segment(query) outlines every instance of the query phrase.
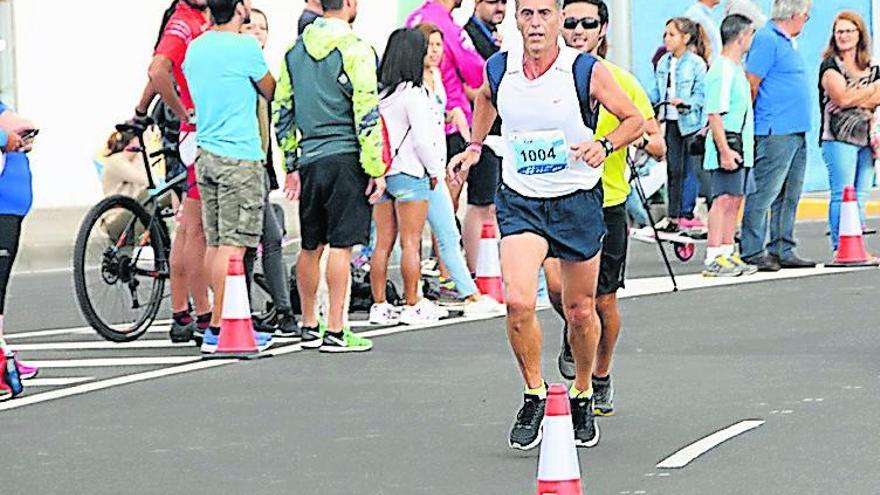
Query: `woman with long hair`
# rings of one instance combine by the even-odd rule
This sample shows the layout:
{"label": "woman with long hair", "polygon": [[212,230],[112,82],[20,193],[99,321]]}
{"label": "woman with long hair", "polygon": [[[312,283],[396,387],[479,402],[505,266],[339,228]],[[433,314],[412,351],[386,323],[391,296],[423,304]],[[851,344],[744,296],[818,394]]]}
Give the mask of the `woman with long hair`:
{"label": "woman with long hair", "polygon": [[[421,235],[428,216],[428,199],[430,192],[442,179],[445,169],[445,157],[438,153],[434,143],[428,93],[423,85],[424,76],[423,63],[428,50],[425,38],[418,30],[403,28],[393,32],[389,38],[379,71],[380,97],[380,111],[385,123],[391,162],[386,177],[387,187],[385,195],[373,209],[373,216],[376,226],[376,243],[371,259],[370,279],[374,302],[370,312],[370,321],[381,325],[399,321],[405,324],[427,323],[448,316],[448,312],[419,296]],[[406,305],[399,313],[386,299],[387,267],[390,254],[399,234],[402,253],[401,267]]]}
{"label": "woman with long hair", "polygon": [[[441,284],[441,295],[448,294],[464,301],[464,311],[466,315],[486,314],[502,312],[505,308],[489,296],[482,295],[478,290],[471,276],[461,249],[461,236],[457,226],[453,203],[445,180],[440,180],[434,189],[430,191],[428,202],[428,221],[434,234],[435,251],[440,260]],[[446,148],[444,124],[446,119],[446,95],[439,66],[443,56],[444,43],[442,31],[436,26],[427,22],[415,26],[426,38],[428,45],[427,53],[424,60],[424,85],[429,97],[435,147],[439,156],[446,157]]]}
{"label": "woman with long hair", "polygon": [[699,24],[687,18],[672,18],[668,22],[662,39],[667,50],[657,64],[654,83],[648,89],[652,102],[656,105],[664,102],[661,115],[666,122],[668,193],[668,221],[661,229],[670,232],[678,232],[681,220],[692,221],[700,185],[697,176],[697,168],[702,161],[702,154],[691,152],[692,143],[703,139],[699,132],[706,126],[707,118],[704,111],[705,101],[705,79],[707,71],[707,62],[711,54],[705,32]]}
{"label": "woman with long hair", "polygon": [[[298,338],[302,336],[296,322],[290,298],[287,269],[284,263],[282,249],[283,227],[274,207],[269,200],[269,192],[280,189],[275,172],[271,141],[271,113],[269,101],[258,93],[257,111],[262,148],[266,156],[265,189],[266,193],[263,211],[264,218],[262,235],[260,241],[262,250],[261,255],[263,271],[273,304],[274,311],[270,318],[259,323],[258,330],[274,334],[281,337]],[[266,45],[269,31],[267,15],[260,9],[252,8],[250,22],[242,26],[241,32],[255,37],[263,49]],[[247,249],[245,256],[245,263],[248,280],[252,279],[257,253],[257,249]]]}
{"label": "woman with long hair", "polygon": [[832,249],[837,252],[839,239],[839,225],[842,197],[845,186],[855,186],[859,208],[861,225],[865,226],[865,204],[874,180],[874,160],[870,140],[870,132],[873,115],[880,102],[880,67],[871,64],[871,41],[865,21],[858,13],[851,11],[840,12],[833,25],[833,30],[819,72],[820,82],[819,86],[822,117],[820,136],[823,156],[827,166],[831,193],[829,209],[829,219]]}

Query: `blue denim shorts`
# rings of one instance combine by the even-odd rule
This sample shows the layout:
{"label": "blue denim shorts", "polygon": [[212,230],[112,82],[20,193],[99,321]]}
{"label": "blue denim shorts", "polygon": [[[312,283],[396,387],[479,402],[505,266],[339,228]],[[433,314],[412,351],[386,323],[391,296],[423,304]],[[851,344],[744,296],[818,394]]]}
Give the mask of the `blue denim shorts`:
{"label": "blue denim shorts", "polygon": [[603,191],[601,183],[592,189],[579,191],[565,196],[553,198],[531,198],[522,196],[503,184],[499,187],[496,197],[496,207],[498,223],[502,238],[528,232],[544,238],[548,244],[548,257],[577,262],[590,260],[601,251],[603,239],[607,233],[603,213]]}
{"label": "blue denim shorts", "polygon": [[754,193],[756,190],[754,175],[751,168],[740,167],[733,171],[729,171],[722,169],[711,170],[711,197],[714,199],[722,195],[743,196]]}
{"label": "blue denim shorts", "polygon": [[394,201],[402,202],[417,201],[429,201],[430,185],[429,178],[426,176],[419,178],[402,173],[386,176],[386,191],[379,203]]}

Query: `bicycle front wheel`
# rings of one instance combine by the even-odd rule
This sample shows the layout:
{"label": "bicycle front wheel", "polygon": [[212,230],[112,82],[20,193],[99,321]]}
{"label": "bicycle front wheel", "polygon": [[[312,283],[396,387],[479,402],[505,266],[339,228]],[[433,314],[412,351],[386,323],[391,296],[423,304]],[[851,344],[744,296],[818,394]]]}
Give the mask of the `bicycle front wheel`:
{"label": "bicycle front wheel", "polygon": [[168,277],[168,262],[158,218],[149,214],[143,206],[132,198],[121,196],[112,196],[105,199],[89,211],[80,228],[74,250],[74,282],[78,306],[87,323],[108,341],[127,342],[135,340],[145,333],[154,320],[163,300],[165,281]]}

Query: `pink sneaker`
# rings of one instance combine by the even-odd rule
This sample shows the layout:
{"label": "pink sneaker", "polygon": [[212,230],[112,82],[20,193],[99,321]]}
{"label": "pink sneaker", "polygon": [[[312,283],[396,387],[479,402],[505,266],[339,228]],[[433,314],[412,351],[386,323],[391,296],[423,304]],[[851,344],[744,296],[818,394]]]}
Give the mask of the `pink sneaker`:
{"label": "pink sneaker", "polygon": [[706,225],[703,221],[697,218],[692,219],[680,218],[679,221],[679,225],[682,229],[687,230],[705,229]]}
{"label": "pink sneaker", "polygon": [[31,379],[37,376],[39,372],[39,368],[27,365],[27,364],[19,360],[17,353],[14,353],[15,358],[16,362],[19,372],[20,379],[25,380]]}

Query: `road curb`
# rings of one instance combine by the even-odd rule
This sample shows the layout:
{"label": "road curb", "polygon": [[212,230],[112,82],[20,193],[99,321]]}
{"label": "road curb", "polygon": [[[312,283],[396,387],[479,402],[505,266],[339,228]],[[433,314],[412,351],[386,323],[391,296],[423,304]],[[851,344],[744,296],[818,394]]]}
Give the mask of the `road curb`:
{"label": "road curb", "polygon": [[[797,221],[826,221],[828,218],[828,210],[830,202],[828,198],[803,198],[798,205]],[[866,205],[866,214],[868,218],[880,217],[880,201],[868,201]]]}

